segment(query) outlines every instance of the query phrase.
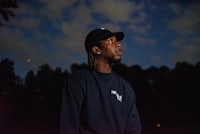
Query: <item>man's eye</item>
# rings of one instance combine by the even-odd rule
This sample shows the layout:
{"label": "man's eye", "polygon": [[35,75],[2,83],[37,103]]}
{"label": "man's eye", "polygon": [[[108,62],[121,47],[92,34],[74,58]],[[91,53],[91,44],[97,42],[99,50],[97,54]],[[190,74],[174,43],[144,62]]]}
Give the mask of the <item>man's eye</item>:
{"label": "man's eye", "polygon": [[108,39],[108,43],[110,44],[114,44],[116,41],[111,40],[113,39]]}

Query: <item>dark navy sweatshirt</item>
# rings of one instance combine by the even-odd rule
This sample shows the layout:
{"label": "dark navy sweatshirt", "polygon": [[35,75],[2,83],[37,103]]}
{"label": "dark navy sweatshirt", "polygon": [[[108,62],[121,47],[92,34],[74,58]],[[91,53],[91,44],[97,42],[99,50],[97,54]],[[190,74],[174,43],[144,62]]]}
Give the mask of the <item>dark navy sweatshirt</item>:
{"label": "dark navy sweatshirt", "polygon": [[93,70],[87,69],[82,69],[70,75],[65,85],[62,102],[61,123],[61,134],[141,134],[141,126],[138,112],[136,107],[135,100],[135,96],[134,91],[128,82],[115,73],[114,72],[108,73],[100,73]]}

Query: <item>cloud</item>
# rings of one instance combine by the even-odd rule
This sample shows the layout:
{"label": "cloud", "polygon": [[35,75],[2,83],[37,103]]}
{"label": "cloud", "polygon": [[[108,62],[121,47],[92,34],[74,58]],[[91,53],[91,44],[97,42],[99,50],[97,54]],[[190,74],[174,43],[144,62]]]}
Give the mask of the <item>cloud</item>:
{"label": "cloud", "polygon": [[136,36],[133,36],[134,41],[138,44],[141,45],[155,45],[156,44],[156,40],[153,39],[149,37],[145,37],[134,35]]}
{"label": "cloud", "polygon": [[73,51],[77,51],[82,52],[84,47],[84,39],[88,31],[88,26],[93,23],[95,23],[93,19],[90,14],[91,12],[88,6],[84,5],[80,5],[73,9],[73,11],[71,11],[71,13],[73,17],[71,20],[67,21],[63,20],[63,24],[62,22],[58,27],[62,34],[59,39],[57,39],[56,43],[59,47],[63,47],[65,49],[70,49]]}
{"label": "cloud", "polygon": [[169,27],[177,36],[177,37],[173,42],[174,47],[178,48],[177,49],[177,52],[172,55],[173,61],[184,61],[182,60],[189,61],[195,63],[200,59],[200,54],[199,56],[200,50],[200,45],[199,47],[200,41],[199,33],[200,23],[200,18],[199,14],[200,12],[199,5],[200,7],[200,2],[195,2],[181,8],[179,5],[171,5],[172,8],[176,16],[176,18],[172,19],[169,23]]}
{"label": "cloud", "polygon": [[[11,30],[7,28],[2,27],[1,29],[0,36],[0,45],[1,49],[8,50],[14,51],[12,52],[18,51],[22,49],[23,44],[19,43],[22,42],[23,34],[22,32],[16,29],[15,30],[13,29]],[[12,41],[11,39],[12,37]],[[14,45],[15,43],[15,47]]]}
{"label": "cloud", "polygon": [[68,13],[66,10],[71,7],[77,2],[79,1],[77,0],[58,0],[54,1],[50,0],[37,0],[43,5],[42,10],[41,10],[43,14],[44,14],[49,18],[53,20],[62,19],[63,19],[63,18],[65,14],[69,14]]}
{"label": "cloud", "polygon": [[194,63],[200,62],[199,61],[200,57],[199,53],[200,55],[200,45],[199,47],[200,41],[200,37],[192,37],[194,38],[186,39],[180,38],[175,40],[174,43],[175,44],[176,44],[177,49],[176,53],[175,53],[172,55],[173,61],[188,61]]}
{"label": "cloud", "polygon": [[[20,5],[20,7],[16,13],[16,17],[9,22],[5,27],[0,29],[0,49],[6,52],[11,52],[18,56],[20,60],[31,58],[31,61],[38,64],[48,63],[52,65],[62,65],[67,66],[74,62],[82,62],[86,55],[84,48],[84,38],[91,29],[95,28],[104,27],[112,30],[113,31],[125,31],[128,38],[127,42],[142,45],[153,45],[157,44],[157,40],[154,39],[151,32],[157,28],[151,26],[152,23],[150,14],[153,9],[155,11],[159,10],[154,3],[147,0],[143,0],[139,2],[116,0],[95,0],[91,1],[79,0],[59,0],[55,1],[49,0],[37,0],[31,3],[29,2]],[[173,4],[169,5],[176,16],[169,23],[169,27],[177,36],[173,43],[175,48],[179,49],[179,56],[172,57],[176,60],[188,55],[185,53],[191,53],[190,59],[197,57],[198,50],[197,44],[199,44],[198,37],[197,39],[199,24],[199,6],[190,4],[186,10],[178,5]],[[155,53],[156,56],[153,56],[153,61],[158,62],[162,59]],[[190,41],[185,41],[184,39],[190,38],[193,35]],[[131,61],[135,61],[135,59],[131,59]]]}
{"label": "cloud", "polygon": [[169,25],[170,25],[170,28],[175,31],[178,35],[183,36],[186,34],[193,34],[198,32],[200,30],[196,28],[198,28],[200,23],[200,19],[199,15],[195,14],[197,15],[186,13],[181,15],[177,18],[172,20]]}
{"label": "cloud", "polygon": [[154,55],[150,57],[150,60],[154,63],[160,63],[162,61],[162,57],[159,55]]}
{"label": "cloud", "polygon": [[[133,2],[125,1],[115,1],[111,0],[95,1],[91,2],[91,5],[88,5],[85,1],[63,0],[54,1],[50,0],[39,0],[35,3],[28,3],[20,4],[20,8],[16,12],[17,17],[10,22],[7,26],[12,28],[5,31],[4,37],[7,35],[9,37],[12,32],[13,42],[10,41],[6,38],[2,38],[2,42],[3,40],[7,50],[16,51],[16,53],[19,51],[25,55],[26,55],[27,51],[32,51],[36,49],[40,49],[37,53],[42,56],[46,48],[47,49],[44,42],[49,43],[53,43],[53,45],[58,52],[64,49],[70,49],[73,51],[77,51],[82,52],[83,49],[82,46],[84,42],[84,38],[86,34],[89,30],[91,26],[103,27],[107,27],[116,30],[120,30],[120,27],[118,23],[125,23],[134,24],[133,28],[134,32],[147,33],[145,27],[140,27],[140,30],[136,30],[137,24],[145,21],[145,15],[141,12],[144,8],[143,5],[137,5]],[[94,17],[94,12],[100,14],[108,20],[110,20],[106,22],[101,22]],[[57,30],[57,39],[53,39],[56,33],[52,34],[50,30],[51,29]],[[132,19],[132,15],[140,11],[138,18]],[[13,43],[18,44],[17,50],[14,50]],[[15,28],[21,34],[13,32]],[[32,42],[34,42],[34,48],[32,48]],[[27,45],[24,48],[24,44],[28,44],[28,48]],[[57,52],[54,51],[56,56]],[[45,26],[46,30],[43,30]],[[43,47],[41,50],[41,45]],[[42,59],[41,57],[37,59]]]}
{"label": "cloud", "polygon": [[[94,1],[89,4],[83,3],[85,2],[80,3],[74,7],[69,12],[70,19],[65,20],[64,19],[62,23],[58,23],[55,25],[57,25],[59,29],[63,34],[57,40],[54,44],[59,48],[59,53],[60,55],[63,50],[69,50],[75,52],[79,52],[79,54],[84,55],[85,55],[84,44],[84,39],[86,35],[90,30],[91,25],[92,26],[97,27],[104,27],[110,29],[114,31],[120,31],[121,29],[119,23],[125,23],[130,25],[130,30],[134,31],[134,33],[139,34],[145,35],[148,31],[147,29],[149,29],[150,25],[146,24],[147,25],[143,26],[144,23],[146,23],[146,15],[143,11],[144,8],[143,5],[136,5],[136,4],[132,2],[116,1],[109,0],[107,1]],[[144,38],[138,43],[148,43],[153,44],[156,42],[155,41],[149,38],[148,39]],[[103,21],[98,20],[94,14],[99,14],[103,16],[107,21],[101,22]],[[133,19],[132,18],[132,14],[139,12],[137,17]],[[138,30],[137,28],[140,24],[140,28]],[[132,29],[133,27],[134,26],[134,30]]]}
{"label": "cloud", "polygon": [[193,3],[186,7],[182,7],[182,8],[177,5],[171,5],[172,9],[174,12],[176,16],[176,18],[172,19],[169,23],[169,28],[176,32],[179,36],[183,36],[188,35],[194,33],[192,34],[197,34],[199,32],[200,24],[200,18],[199,14],[200,12],[199,5],[200,7],[200,2],[196,2],[198,3]]}
{"label": "cloud", "polygon": [[[128,30],[130,34],[129,35],[131,39],[139,45],[154,44],[156,43],[156,40],[150,37],[150,33],[149,32],[151,28],[151,25],[148,19],[149,16],[145,10],[146,6],[147,6],[145,2],[136,3],[132,1],[123,1],[103,0],[101,1],[97,1],[93,2],[93,4],[92,8],[94,8],[94,14],[98,15],[101,19],[102,18],[106,23],[102,25],[104,26],[111,29],[115,29],[115,31],[119,30],[123,27],[118,26],[121,24],[124,24],[124,29]],[[151,7],[153,7],[152,4]]]}
{"label": "cloud", "polygon": [[99,14],[103,16],[108,20],[111,22],[116,23],[120,23],[129,21],[132,17],[132,14],[137,11],[139,10],[139,8],[134,2],[126,1],[122,1],[116,0],[118,1],[108,0],[103,0],[99,1],[95,1],[93,4],[94,12],[98,12],[96,13]]}
{"label": "cloud", "polygon": [[24,33],[16,29],[17,30],[11,30],[7,28],[1,28],[0,37],[0,49],[7,52],[12,53],[13,57],[14,58],[16,62],[22,63],[26,61],[26,59],[30,58],[32,62],[33,64],[34,62],[34,66],[46,62],[44,61],[48,61],[48,59],[44,51],[43,45],[37,42],[37,45],[33,44],[36,42],[33,42],[24,38]]}
{"label": "cloud", "polygon": [[39,29],[39,28],[41,24],[41,19],[39,18],[35,19],[37,18],[31,17],[25,17],[27,18],[22,18],[15,21],[13,21],[13,25],[17,26],[15,27],[20,27],[21,29],[30,30],[35,30]]}

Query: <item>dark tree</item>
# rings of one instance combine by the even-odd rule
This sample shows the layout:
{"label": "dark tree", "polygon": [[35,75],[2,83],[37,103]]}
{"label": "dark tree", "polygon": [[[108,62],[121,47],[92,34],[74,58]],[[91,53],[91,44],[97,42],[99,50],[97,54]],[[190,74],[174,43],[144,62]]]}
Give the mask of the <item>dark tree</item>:
{"label": "dark tree", "polygon": [[15,94],[14,92],[16,92],[16,88],[20,87],[21,85],[22,87],[22,80],[19,76],[15,75],[14,68],[14,62],[6,58],[7,59],[3,59],[0,63],[0,95],[7,95],[11,96]]}
{"label": "dark tree", "polygon": [[13,10],[18,8],[18,5],[17,0],[0,0],[0,25],[2,25],[3,20],[5,21],[9,21],[10,17],[14,17],[15,15]]}
{"label": "dark tree", "polygon": [[57,67],[55,70],[51,68],[48,64],[45,64],[40,66],[36,74],[35,75],[33,71],[29,71],[25,78],[25,80],[26,90],[29,91],[30,96],[31,100],[30,102],[31,106],[28,110],[31,114],[27,115],[29,116],[28,118],[37,123],[40,123],[46,126],[53,126],[53,129],[57,129],[59,124],[59,119],[61,100],[62,88],[63,90],[64,83],[69,74],[68,75],[68,71],[66,71],[62,72],[61,68]]}
{"label": "dark tree", "polygon": [[84,63],[79,65],[80,64],[74,63],[73,63],[70,68],[71,70],[71,72],[73,72],[86,67],[88,66]]}
{"label": "dark tree", "polygon": [[[21,96],[23,93],[23,85],[22,80],[19,76],[15,75],[14,68],[14,62],[6,58],[7,59],[3,59],[0,63],[0,103],[0,123],[2,126],[2,122],[4,125],[3,130],[7,128],[9,131],[12,130],[14,123],[12,122],[16,121],[16,112],[19,107],[17,107],[17,104],[20,104]],[[2,113],[2,108],[3,108],[6,114]],[[6,132],[2,132],[1,126],[0,129],[0,133],[4,133]]]}
{"label": "dark tree", "polygon": [[[200,88],[200,61],[195,65],[185,62],[177,62],[174,69],[170,69],[166,66],[162,66],[159,68],[153,66],[144,70],[139,65],[135,65],[128,67],[123,64],[118,64],[113,66],[113,70],[124,78],[128,80],[134,89],[137,97],[137,102],[143,126],[144,133],[150,129],[155,132],[162,133],[161,129],[155,128],[155,123],[160,123],[164,127],[173,129],[174,125],[178,125],[180,128],[187,125],[189,129],[192,128],[196,128],[200,121],[199,114],[200,111],[198,107],[200,105],[200,101],[198,91]],[[56,130],[59,126],[59,119],[62,91],[65,81],[69,75],[68,71],[62,72],[62,69],[58,67],[53,70],[47,63],[39,67],[37,72],[29,71],[26,76],[24,82],[22,80],[19,76],[15,75],[14,68],[14,62],[8,59],[3,59],[0,63],[0,97],[6,97],[11,99],[15,109],[12,114],[16,127],[20,127],[20,124],[26,124],[31,129],[38,129],[42,127],[46,128],[46,127]],[[71,72],[87,67],[88,65],[75,63],[71,65]],[[9,127],[9,129],[15,132],[15,128]]]}
{"label": "dark tree", "polygon": [[136,90],[140,92],[143,90],[144,81],[145,77],[144,70],[138,65],[134,65],[130,67],[129,68],[130,82],[133,86],[135,89]]}

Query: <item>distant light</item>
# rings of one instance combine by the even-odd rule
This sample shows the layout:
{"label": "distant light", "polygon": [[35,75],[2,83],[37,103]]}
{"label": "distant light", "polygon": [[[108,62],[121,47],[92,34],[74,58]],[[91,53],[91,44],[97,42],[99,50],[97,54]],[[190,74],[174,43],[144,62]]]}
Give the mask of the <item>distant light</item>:
{"label": "distant light", "polygon": [[30,58],[29,58],[26,60],[29,64],[31,62]]}
{"label": "distant light", "polygon": [[161,124],[159,122],[158,124],[157,122],[156,127],[160,128]]}
{"label": "distant light", "polygon": [[44,96],[40,96],[40,100],[44,100]]}
{"label": "distant light", "polygon": [[3,94],[6,95],[7,95],[7,91],[3,91]]}

